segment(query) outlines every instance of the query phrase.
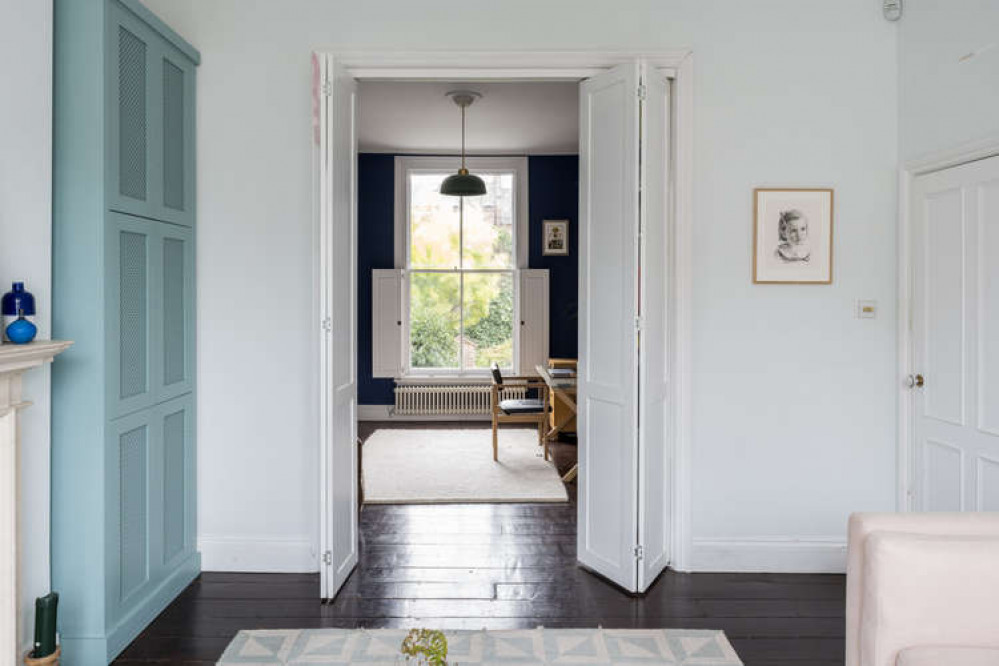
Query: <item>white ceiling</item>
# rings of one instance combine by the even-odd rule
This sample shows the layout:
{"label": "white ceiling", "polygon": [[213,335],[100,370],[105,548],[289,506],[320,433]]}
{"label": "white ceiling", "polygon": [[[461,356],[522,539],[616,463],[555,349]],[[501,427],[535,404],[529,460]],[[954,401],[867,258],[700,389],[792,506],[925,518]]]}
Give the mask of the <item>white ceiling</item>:
{"label": "white ceiling", "polygon": [[469,153],[492,154],[575,154],[578,150],[578,82],[554,82],[476,83],[361,81],[359,85],[359,151],[364,152],[441,154],[456,153],[460,150],[460,109],[444,94],[450,90],[469,89],[484,94],[466,111],[466,145]]}

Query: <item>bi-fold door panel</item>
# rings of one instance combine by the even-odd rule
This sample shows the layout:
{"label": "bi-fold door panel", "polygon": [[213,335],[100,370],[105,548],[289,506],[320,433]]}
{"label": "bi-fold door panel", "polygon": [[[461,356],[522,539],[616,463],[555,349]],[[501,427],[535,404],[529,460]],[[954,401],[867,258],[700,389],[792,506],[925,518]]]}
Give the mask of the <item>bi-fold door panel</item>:
{"label": "bi-fold door panel", "polygon": [[193,395],[186,395],[113,421],[109,423],[105,462],[106,476],[106,522],[108,529],[106,596],[112,626],[144,603],[156,587],[195,550],[195,460]]}
{"label": "bi-fold door panel", "polygon": [[116,213],[108,213],[106,232],[106,305],[107,409],[109,418],[116,418],[189,392],[193,389],[194,333],[194,260],[193,233],[191,229]]}
{"label": "bi-fold door panel", "polygon": [[580,92],[580,252],[578,432],[579,442],[579,517],[577,555],[581,563],[630,591],[637,590],[637,411],[635,398],[637,390],[636,323],[638,290],[639,150],[639,65],[621,65],[582,82]]}
{"label": "bi-fold door panel", "polygon": [[118,1],[111,5],[109,28],[112,44],[108,51],[108,134],[107,191],[109,206],[112,210],[188,226],[194,224],[194,64]]}

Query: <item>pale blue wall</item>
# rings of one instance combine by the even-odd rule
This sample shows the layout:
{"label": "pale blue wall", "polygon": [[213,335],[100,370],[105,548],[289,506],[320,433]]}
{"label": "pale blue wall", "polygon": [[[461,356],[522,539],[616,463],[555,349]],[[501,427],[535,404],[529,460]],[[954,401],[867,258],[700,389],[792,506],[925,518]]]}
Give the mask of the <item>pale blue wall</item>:
{"label": "pale blue wall", "polygon": [[[149,0],[149,5],[203,51],[199,78],[199,365],[200,517],[206,569],[219,562],[225,552],[255,552],[275,568],[294,568],[314,557],[318,531],[318,389],[316,363],[312,109],[309,60],[312,50],[657,50],[688,47],[694,49],[694,141],[692,527],[694,539],[758,539],[842,541],[849,512],[895,508],[895,264],[897,129],[897,25],[883,20],[879,0],[503,0],[460,11],[448,0],[379,0],[248,2],[244,0]],[[835,282],[830,286],[752,285],[752,189],[761,186],[819,186],[836,188]],[[855,299],[875,299],[881,306],[877,320],[854,319]],[[270,316],[260,310],[276,302],[282,309]]]}
{"label": "pale blue wall", "polygon": [[952,149],[968,142],[999,137],[999,3],[995,0],[905,0],[903,17],[899,24],[899,126],[901,159],[905,161],[936,151]]}
{"label": "pale blue wall", "polygon": [[[13,280],[22,280],[37,299],[38,339],[49,338],[51,317],[52,33],[53,8],[51,0],[36,0],[27,3],[11,0],[0,2],[0,73],[3,101],[0,105],[0,293],[8,291]],[[20,505],[21,534],[20,605],[21,632],[18,638],[21,649],[31,646],[34,599],[49,591],[50,450],[50,369],[47,365],[24,374],[23,396],[32,402],[31,408],[19,412],[21,474]]]}

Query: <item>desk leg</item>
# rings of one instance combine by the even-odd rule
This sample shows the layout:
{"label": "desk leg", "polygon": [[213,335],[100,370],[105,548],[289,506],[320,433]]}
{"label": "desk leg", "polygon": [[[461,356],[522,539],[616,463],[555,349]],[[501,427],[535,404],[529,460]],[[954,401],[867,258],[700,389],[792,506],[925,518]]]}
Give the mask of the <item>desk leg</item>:
{"label": "desk leg", "polygon": [[[550,440],[558,435],[558,433],[577,415],[577,406],[575,400],[567,394],[564,390],[558,389],[554,389],[553,391],[557,397],[561,398],[568,408],[570,412],[564,419],[548,432],[546,438]],[[574,480],[578,474],[578,462],[561,478],[563,482],[568,483]]]}

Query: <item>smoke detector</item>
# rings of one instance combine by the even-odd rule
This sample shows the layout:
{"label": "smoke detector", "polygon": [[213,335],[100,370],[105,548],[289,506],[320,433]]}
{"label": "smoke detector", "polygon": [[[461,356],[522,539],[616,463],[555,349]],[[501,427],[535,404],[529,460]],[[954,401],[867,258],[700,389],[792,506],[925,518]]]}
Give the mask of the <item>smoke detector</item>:
{"label": "smoke detector", "polygon": [[902,12],[902,0],[883,0],[883,13],[885,18],[889,21],[897,21],[901,18]]}

